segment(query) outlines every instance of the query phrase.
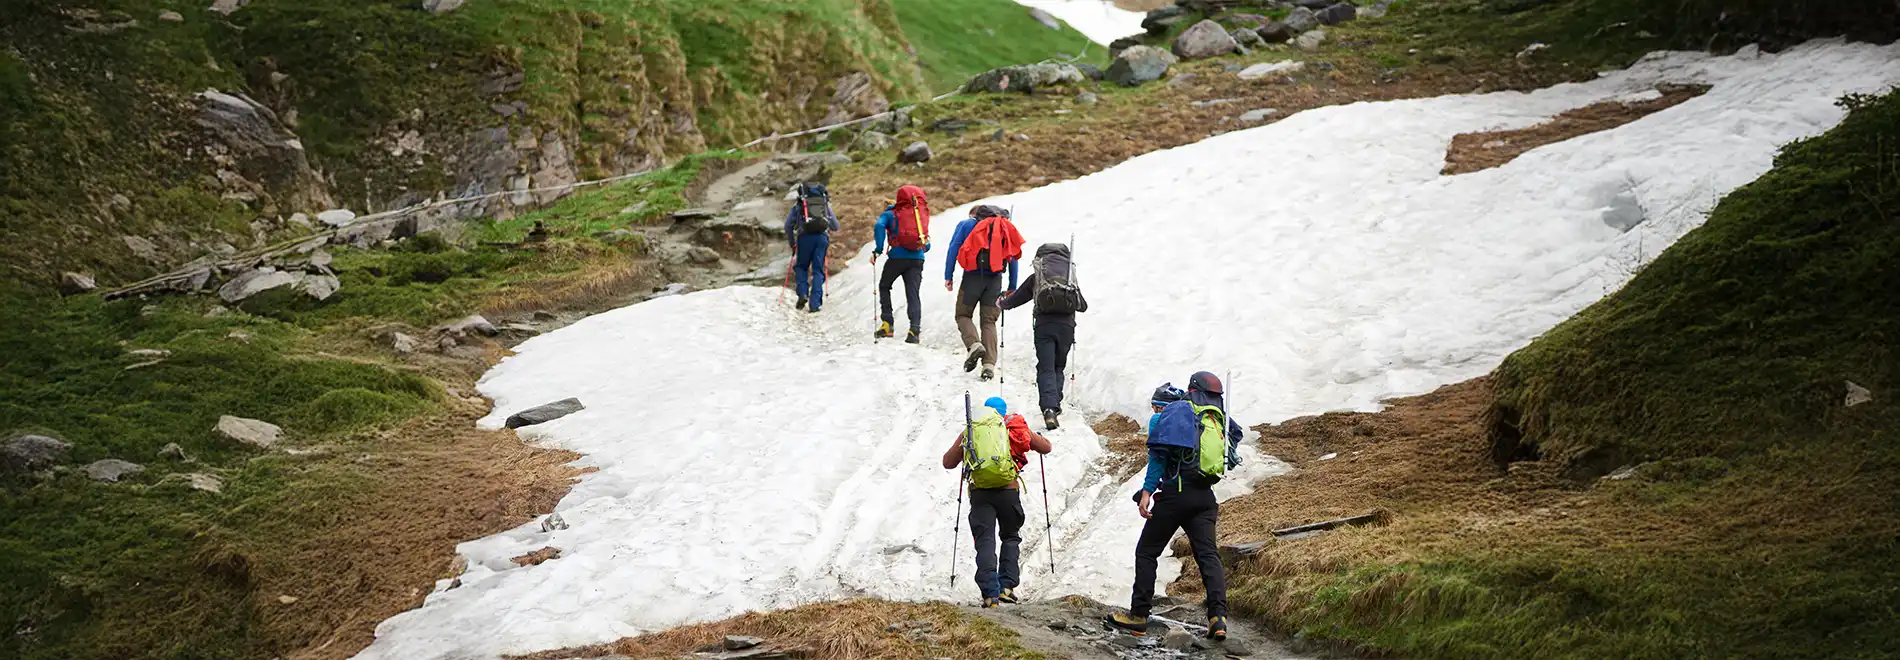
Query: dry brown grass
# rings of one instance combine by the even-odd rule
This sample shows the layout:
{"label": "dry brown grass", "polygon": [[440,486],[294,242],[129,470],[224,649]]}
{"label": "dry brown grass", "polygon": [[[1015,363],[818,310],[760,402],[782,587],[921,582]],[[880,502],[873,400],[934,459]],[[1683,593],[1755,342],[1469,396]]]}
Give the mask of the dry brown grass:
{"label": "dry brown grass", "polygon": [[725,635],[743,635],[761,638],[780,647],[809,649],[807,657],[816,660],[855,660],[877,658],[952,658],[963,660],[1027,659],[1044,657],[1017,645],[1018,634],[944,603],[904,603],[865,599],[812,604],[788,610],[765,613],[752,612],[721,621],[680,627],[597,646],[527,655],[522,660],[549,660],[617,654],[637,659],[678,657],[720,641]]}
{"label": "dry brown grass", "polygon": [[1501,166],[1533,149],[1589,134],[1612,129],[1632,122],[1706,93],[1710,87],[1704,85],[1667,85],[1657,88],[1663,95],[1657,99],[1633,103],[1610,101],[1563,112],[1550,121],[1525,129],[1460,134],[1454,137],[1447,153],[1443,174],[1452,175],[1468,173]]}
{"label": "dry brown grass", "polygon": [[559,547],[546,547],[512,558],[511,561],[518,566],[531,566],[540,564],[560,557],[562,552]]}
{"label": "dry brown grass", "polygon": [[1106,472],[1118,480],[1124,480],[1143,469],[1147,455],[1145,430],[1140,422],[1119,414],[1112,414],[1093,426],[1093,430],[1107,442],[1107,452],[1099,461]]}

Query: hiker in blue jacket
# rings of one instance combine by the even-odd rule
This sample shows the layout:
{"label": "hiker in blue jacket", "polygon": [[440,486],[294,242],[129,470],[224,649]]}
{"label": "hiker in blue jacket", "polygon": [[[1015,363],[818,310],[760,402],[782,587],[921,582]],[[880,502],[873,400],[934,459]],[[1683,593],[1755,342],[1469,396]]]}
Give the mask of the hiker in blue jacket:
{"label": "hiker in blue jacket", "polygon": [[[879,257],[884,255],[889,238],[890,251],[878,281],[881,318],[881,324],[874,333],[875,338],[894,337],[894,311],[891,296],[892,285],[900,278],[904,281],[909,328],[905,341],[916,345],[920,340],[921,317],[920,286],[926,255],[930,248],[928,233],[929,212],[923,189],[908,184],[898,190],[895,199],[879,217],[874,226],[874,249],[870,263],[875,266]],[[902,247],[906,235],[921,243],[921,249]],[[900,216],[909,224],[900,227]],[[914,233],[906,234],[906,228]]]}
{"label": "hiker in blue jacket", "polygon": [[793,204],[784,225],[785,236],[796,256],[794,260],[796,307],[814,313],[818,312],[823,302],[824,283],[826,278],[826,256],[829,244],[829,232],[839,230],[839,223],[831,210],[828,195],[824,185],[817,183],[804,183],[799,186],[798,200]]}
{"label": "hiker in blue jacket", "polygon": [[[955,316],[962,343],[968,351],[964,366],[966,372],[975,370],[980,361],[983,367],[980,379],[986,381],[993,379],[998,345],[997,323],[1001,313],[1000,299],[1018,288],[1018,264],[1021,248],[1021,236],[1010,221],[1008,212],[990,205],[979,205],[972,209],[969,217],[958,224],[950,244],[945,267],[945,289],[958,291]],[[991,218],[999,221],[988,226],[999,231],[973,238],[972,233],[977,226]],[[954,289],[953,276],[959,266],[965,266],[961,289]],[[995,264],[999,260],[1006,262],[1008,281],[1006,288]],[[987,258],[992,247],[998,251],[993,258]]]}

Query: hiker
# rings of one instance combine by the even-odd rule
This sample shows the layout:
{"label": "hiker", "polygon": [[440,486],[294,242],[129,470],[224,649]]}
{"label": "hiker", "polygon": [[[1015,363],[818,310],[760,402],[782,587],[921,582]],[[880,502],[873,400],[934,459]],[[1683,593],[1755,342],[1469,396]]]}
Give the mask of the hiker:
{"label": "hiker", "polygon": [[892,284],[900,278],[904,281],[909,328],[905,340],[909,344],[919,344],[921,320],[920,288],[925,256],[929,249],[929,209],[924,191],[915,185],[904,185],[897,190],[895,200],[879,217],[874,228],[875,247],[870,261],[874,267],[885,250],[887,234],[891,242],[890,254],[879,279],[882,324],[874,333],[874,338],[893,337],[894,316],[891,295]]}
{"label": "hiker", "polygon": [[1186,393],[1173,386],[1170,382],[1158,387],[1151,396],[1151,405],[1152,413],[1147,428],[1147,434],[1151,437],[1155,432],[1155,425],[1166,406],[1174,402],[1182,400]]}
{"label": "hiker", "polygon": [[1014,309],[1033,301],[1033,334],[1036,353],[1039,402],[1047,430],[1057,430],[1062,401],[1066,365],[1074,341],[1077,313],[1088,311],[1087,302],[1071,277],[1070,249],[1066,244],[1050,243],[1038,247],[1033,263],[1033,271],[1023,282],[1023,286],[1003,297],[1000,306],[1002,310]]}
{"label": "hiker", "polygon": [[[1135,578],[1128,612],[1111,614],[1108,623],[1138,635],[1145,634],[1152,605],[1158,559],[1178,529],[1186,531],[1203,581],[1209,638],[1224,640],[1228,629],[1225,578],[1215,539],[1220,507],[1211,487],[1240,462],[1236,453],[1242,428],[1226,415],[1221,379],[1206,371],[1194,373],[1184,398],[1166,404],[1153,422],[1148,442],[1148,464],[1142,489],[1135,496],[1139,514],[1146,520],[1135,550]],[[1164,384],[1157,395],[1172,387]]]}
{"label": "hiker", "polygon": [[962,432],[941,459],[944,469],[964,468],[964,477],[969,483],[970,508],[968,521],[976,546],[976,582],[981,592],[984,607],[995,607],[1000,603],[1018,603],[1014,589],[1020,585],[1019,553],[1021,528],[1026,519],[1018,488],[1018,474],[1027,463],[1029,450],[1048,455],[1053,449],[1048,439],[1032,431],[1021,416],[1008,413],[1006,402],[1000,397],[990,397],[973,420],[969,439]]}
{"label": "hiker", "polygon": [[829,245],[829,232],[839,230],[839,223],[831,209],[827,190],[822,183],[801,183],[798,189],[798,199],[791,208],[784,224],[784,233],[794,253],[796,307],[816,314],[822,305],[826,273],[826,256]]}
{"label": "hiker", "polygon": [[[949,248],[955,259],[945,260],[945,289],[952,289],[953,268],[961,267],[964,274],[958,294],[955,315],[962,343],[969,350],[964,366],[966,372],[975,370],[979,360],[983,366],[980,378],[985,381],[993,379],[997,348],[996,324],[1001,312],[997,304],[1002,295],[1016,291],[1018,276],[1017,263],[1021,255],[1022,237],[1004,210],[988,205],[979,205],[957,226]],[[1002,274],[1006,267],[1008,274],[1008,288],[1003,287]],[[980,315],[981,328],[972,318]]]}

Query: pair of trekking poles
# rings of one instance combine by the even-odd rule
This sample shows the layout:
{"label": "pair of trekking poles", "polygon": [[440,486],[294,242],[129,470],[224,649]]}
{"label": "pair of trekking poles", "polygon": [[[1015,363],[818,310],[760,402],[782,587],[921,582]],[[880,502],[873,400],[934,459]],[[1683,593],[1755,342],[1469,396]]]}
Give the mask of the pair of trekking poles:
{"label": "pair of trekking poles", "polygon": [[[957,538],[960,534],[964,485],[968,480],[968,462],[973,450],[973,412],[971,395],[966,390],[965,395],[966,429],[963,435],[963,444],[965,460],[964,467],[959,474],[957,505],[953,518],[952,545],[953,549],[949,584],[952,588],[956,585],[957,549]],[[1041,474],[1043,500],[1045,508],[1045,535],[1046,549],[1049,555],[1051,576],[1055,574],[1056,566],[1052,538],[1052,514],[1049,507],[1047,487],[1046,462],[1042,455],[1038,454],[1039,470]]]}

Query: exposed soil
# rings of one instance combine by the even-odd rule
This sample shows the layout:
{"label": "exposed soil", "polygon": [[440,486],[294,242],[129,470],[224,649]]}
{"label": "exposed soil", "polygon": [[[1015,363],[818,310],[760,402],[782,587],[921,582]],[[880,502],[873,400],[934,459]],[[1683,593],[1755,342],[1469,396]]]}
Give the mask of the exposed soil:
{"label": "exposed soil", "polygon": [[1706,93],[1710,88],[1705,85],[1666,85],[1658,87],[1659,97],[1645,101],[1633,102],[1609,101],[1563,112],[1550,121],[1525,129],[1460,134],[1454,137],[1448,150],[1443,175],[1463,174],[1501,166],[1535,148],[1618,127],[1679,104]]}
{"label": "exposed soil", "polygon": [[1147,454],[1145,429],[1141,423],[1120,414],[1112,414],[1093,425],[1093,429],[1106,443],[1107,453],[1098,461],[1106,471],[1117,480],[1125,480],[1144,468]]}

